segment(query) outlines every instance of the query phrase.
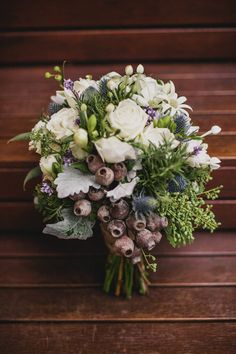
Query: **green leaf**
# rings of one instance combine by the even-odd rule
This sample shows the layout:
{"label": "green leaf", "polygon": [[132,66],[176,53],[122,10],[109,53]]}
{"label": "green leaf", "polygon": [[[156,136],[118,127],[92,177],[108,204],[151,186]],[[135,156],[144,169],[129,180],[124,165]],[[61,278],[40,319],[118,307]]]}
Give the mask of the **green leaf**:
{"label": "green leaf", "polygon": [[30,139],[31,132],[25,132],[27,133],[22,133],[17,135],[9,140],[8,143],[15,141],[29,141]]}
{"label": "green leaf", "polygon": [[67,208],[68,209],[63,209],[61,213],[63,220],[53,224],[47,224],[43,231],[44,234],[49,234],[57,237],[63,239],[76,239],[85,240],[93,235],[93,231],[92,229],[96,221],[92,221],[89,217],[79,217],[75,215],[71,209]]}
{"label": "green leaf", "polygon": [[28,182],[29,181],[34,178],[38,177],[41,173],[40,167],[38,166],[34,168],[28,172],[24,180],[23,187],[25,191],[25,187]]}
{"label": "green leaf", "polygon": [[86,173],[90,173],[90,172],[87,166],[86,162],[82,162],[82,161],[80,162],[76,162],[71,164],[70,166],[74,168],[79,169],[81,172]]}

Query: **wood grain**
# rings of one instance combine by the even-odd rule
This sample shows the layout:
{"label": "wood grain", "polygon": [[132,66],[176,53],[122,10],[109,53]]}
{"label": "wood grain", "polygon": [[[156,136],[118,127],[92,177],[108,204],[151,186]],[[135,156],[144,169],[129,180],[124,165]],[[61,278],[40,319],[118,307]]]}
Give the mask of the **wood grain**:
{"label": "wood grain", "polygon": [[[201,0],[197,2],[193,0],[189,0],[187,6],[185,0],[179,0],[178,4],[172,0],[164,1],[166,2],[147,0],[145,4],[141,1],[136,1],[134,7],[133,3],[122,0],[104,1],[94,2],[92,7],[90,3],[84,2],[78,2],[74,0],[70,1],[70,6],[65,7],[62,0],[57,1],[56,10],[54,4],[44,0],[39,3],[28,2],[27,0],[22,0],[20,4],[15,0],[8,2],[2,2],[0,7],[1,19],[1,24],[0,28],[9,29],[22,28],[20,29],[35,28],[60,28],[65,27],[68,29],[75,27],[81,28],[86,27],[134,27],[186,25],[222,25],[231,23],[234,24],[236,20],[235,11],[235,4],[233,0],[228,0],[223,3],[219,1],[214,2],[214,9],[212,12],[212,2],[209,0],[205,1]],[[37,13],[37,16],[32,15]]]}
{"label": "wood grain", "polygon": [[[18,258],[53,257],[57,258],[64,257],[80,257],[80,255],[87,255],[92,254],[103,255],[108,253],[99,230],[95,230],[94,236],[85,242],[76,240],[61,240],[49,235],[45,236],[44,234],[35,232],[27,233],[23,232],[7,233],[5,232],[0,234],[0,258]],[[184,247],[178,248],[172,248],[164,236],[153,252],[157,257],[172,256],[178,257],[189,256],[236,256],[236,232],[219,232],[219,231],[212,234],[205,232],[195,232],[194,235],[195,239],[193,243]]]}
{"label": "wood grain", "polygon": [[[92,284],[101,284],[103,281],[103,271],[106,257],[103,255],[92,254],[72,257],[68,257],[52,258],[48,257],[44,258],[18,258],[0,259],[1,274],[0,275],[0,286],[41,286],[51,287],[56,286],[78,286]],[[158,269],[156,273],[150,274],[150,279],[155,284],[172,286],[207,285],[236,285],[236,257],[219,256],[211,257],[202,255],[201,257],[181,256],[177,257],[173,256],[158,257]]]}
{"label": "wood grain", "polygon": [[[100,288],[94,287],[93,288],[67,289],[0,289],[0,299],[1,303],[0,316],[0,321],[9,320],[52,320],[104,321],[110,320],[118,322],[131,319],[136,321],[148,319],[157,321],[165,318],[166,321],[170,320],[187,319],[226,319],[236,319],[236,304],[232,300],[236,295],[236,287],[213,287],[171,288],[159,287],[151,288],[150,294],[146,297],[135,294],[131,301],[127,301],[122,298],[116,299],[103,293]],[[102,302],[104,306],[100,306]]]}
{"label": "wood grain", "polygon": [[154,323],[148,322],[126,323],[77,323],[57,323],[53,322],[45,323],[38,322],[34,323],[6,323],[0,324],[1,328],[0,348],[3,353],[7,349],[7,354],[36,354],[45,352],[49,354],[59,353],[74,354],[85,354],[94,353],[101,349],[103,354],[111,354],[112,347],[112,354],[126,353],[136,354],[138,349],[140,354],[176,353],[181,354],[201,354],[210,349],[211,354],[234,353],[236,348],[235,338],[236,324],[224,322],[220,323],[206,323],[202,322],[196,323],[191,322],[181,323],[172,322],[168,323]]}
{"label": "wood grain", "polygon": [[[104,62],[104,57],[106,61],[120,61],[125,62],[134,61],[189,60],[198,60],[223,59],[234,60],[236,56],[236,47],[231,45],[236,41],[236,28],[230,28],[177,29],[132,29],[98,30],[48,31],[26,32],[1,32],[0,37],[1,56],[0,59],[0,64],[27,63],[51,63],[66,60],[77,63],[82,62]],[[145,43],[145,52],[143,49],[143,43]],[[96,43],[96,50],[94,50],[94,43]]]}

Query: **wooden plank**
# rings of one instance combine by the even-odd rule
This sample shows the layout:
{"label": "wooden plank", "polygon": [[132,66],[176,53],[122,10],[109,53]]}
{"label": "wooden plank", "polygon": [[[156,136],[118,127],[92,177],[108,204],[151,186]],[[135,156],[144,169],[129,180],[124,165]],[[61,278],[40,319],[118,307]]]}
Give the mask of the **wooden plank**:
{"label": "wooden plank", "polygon": [[[2,230],[8,230],[12,231],[21,230],[35,230],[39,231],[43,227],[42,223],[42,219],[38,212],[35,209],[32,202],[0,202],[1,224]],[[232,229],[236,227],[236,221],[234,217],[236,213],[236,200],[217,200],[208,203],[213,204],[213,209],[216,215],[217,220],[222,223],[221,228],[226,229]]]}
{"label": "wooden plank", "polygon": [[[66,289],[0,289],[0,299],[1,303],[0,316],[0,321],[8,320],[60,320],[99,321],[105,321],[109,320],[118,321],[122,321],[131,319],[137,321],[147,319],[157,321],[164,318],[167,322],[169,319],[176,320],[185,318],[193,320],[198,318],[205,319],[236,319],[236,304],[233,300],[236,295],[236,287],[213,287],[173,288],[167,288],[163,287],[155,288],[151,288],[149,296],[144,296],[134,295],[131,302],[124,301],[123,298],[115,299],[103,293],[100,288],[92,287],[94,288]],[[103,302],[103,306],[99,305]]]}
{"label": "wooden plank", "polygon": [[[12,167],[17,168],[30,167],[38,163],[40,156],[32,152],[28,151],[28,142],[16,142],[8,144],[6,139],[0,139],[0,168],[5,168]],[[234,158],[236,155],[236,142],[234,133],[230,134],[225,133],[215,136],[209,136],[206,140],[209,144],[209,154],[217,156],[221,158],[228,157]]]}
{"label": "wooden plank", "polygon": [[[104,276],[105,255],[90,255],[73,256],[69,257],[52,258],[48,257],[44,258],[10,258],[0,259],[1,272],[0,277],[0,286],[34,286],[39,287],[44,286],[48,287],[59,286],[65,287],[70,286],[78,286],[92,284],[101,284]],[[236,273],[236,257],[232,256],[217,256],[213,257],[205,256],[198,257],[186,256],[182,257],[168,256],[158,256],[158,269],[156,273],[150,274],[150,279],[155,284],[172,286],[207,285],[235,285]]]}
{"label": "wooden plank", "polygon": [[[12,29],[19,28],[23,29],[32,28],[70,28],[77,27],[81,28],[85,27],[135,27],[148,26],[199,25],[223,25],[234,24],[236,20],[235,11],[235,4],[233,0],[228,0],[224,3],[216,1],[212,12],[212,1],[198,1],[197,3],[193,0],[188,1],[188,7],[184,0],[178,1],[178,5],[174,0],[169,0],[160,4],[160,0],[155,2],[149,0],[144,3],[141,1],[136,1],[135,6],[131,3],[124,1],[125,0],[108,2],[104,0],[99,2],[94,2],[92,7],[88,2],[79,2],[72,0],[69,6],[65,8],[63,0],[57,0],[56,13],[55,17],[55,6],[51,3],[44,1],[37,3],[30,3],[26,0],[21,1],[21,5],[15,0],[8,2],[2,2],[0,7],[1,19],[1,29]],[[83,15],[89,13],[89,17]]]}
{"label": "wooden plank", "polygon": [[[29,168],[18,168],[11,167],[7,168],[0,168],[0,201],[23,201],[32,200],[32,195],[34,187],[37,183],[40,183],[40,179],[34,179],[28,183],[25,192],[23,189],[23,182],[25,177],[29,170]],[[219,185],[223,185],[224,186],[220,194],[220,198],[230,198],[228,199],[236,198],[236,166],[230,166],[228,167],[221,167],[220,169],[213,172],[213,181],[210,182],[208,188],[212,188]],[[6,180],[7,182],[8,189],[6,187]]]}
{"label": "wooden plank", "polygon": [[191,323],[154,323],[150,322],[140,323],[75,323],[44,323],[40,322],[32,323],[21,323],[1,323],[1,339],[0,348],[3,353],[14,354],[63,353],[72,354],[76,353],[81,354],[95,353],[99,349],[102,354],[111,354],[125,353],[134,354],[138,353],[152,354],[157,353],[200,354],[207,352],[213,354],[234,353],[236,349],[235,338],[236,324],[227,322],[217,323]]}
{"label": "wooden plank", "polygon": [[[77,62],[89,62],[120,61],[124,62],[131,61],[182,60],[225,59],[231,60],[236,58],[236,49],[232,44],[236,39],[236,28],[204,28],[202,29],[128,29],[106,30],[95,30],[51,31],[47,32],[43,31],[22,33],[24,32],[4,32],[0,34],[0,42],[1,52],[0,63],[4,64],[23,63],[49,63],[61,61],[65,60]],[[94,43],[96,43],[96,50],[94,50]],[[145,43],[145,51],[143,48],[143,43]]]}
{"label": "wooden plank", "polygon": [[[98,230],[96,230],[93,237],[89,239],[85,242],[76,240],[61,240],[49,235],[46,236],[40,232],[22,233],[4,233],[0,234],[0,258],[15,257],[58,257],[78,257],[82,254],[106,254],[107,252],[102,236]],[[164,236],[159,244],[153,251],[154,254],[158,256],[166,256],[171,255],[176,256],[198,256],[202,255],[209,256],[213,256],[236,255],[236,232],[220,232],[218,231],[213,234],[202,232],[197,232],[194,234],[195,240],[192,244],[184,247],[174,248],[170,245]]]}

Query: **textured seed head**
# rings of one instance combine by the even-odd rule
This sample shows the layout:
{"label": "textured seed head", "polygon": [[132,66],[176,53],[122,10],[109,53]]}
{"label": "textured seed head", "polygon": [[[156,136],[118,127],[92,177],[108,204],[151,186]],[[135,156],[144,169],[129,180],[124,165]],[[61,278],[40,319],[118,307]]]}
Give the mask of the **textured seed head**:
{"label": "textured seed head", "polygon": [[108,223],[111,219],[111,218],[108,206],[104,205],[103,205],[98,209],[97,216],[100,221],[104,223]]}
{"label": "textured seed head", "polygon": [[146,229],[143,230],[137,233],[137,237],[136,240],[139,247],[148,249],[149,251],[155,247],[155,242],[152,235],[152,232]]}
{"label": "textured seed head", "polygon": [[96,171],[95,178],[96,182],[101,185],[105,186],[109,186],[114,180],[114,172],[110,168],[103,166],[105,167],[101,167]]}
{"label": "textured seed head", "polygon": [[121,219],[123,220],[128,216],[130,209],[128,204],[125,200],[121,199],[118,201],[113,203],[111,208],[110,211],[112,217],[116,219]]}
{"label": "textured seed head", "polygon": [[116,181],[120,181],[124,179],[127,175],[127,170],[126,165],[122,162],[118,163],[115,163],[112,167],[112,169],[114,173],[114,180]]}
{"label": "textured seed head", "polygon": [[104,163],[100,157],[101,156],[91,154],[87,156],[86,161],[89,169],[91,173],[95,174],[96,173],[98,169],[104,166]]}
{"label": "textured seed head", "polygon": [[134,245],[133,241],[127,236],[125,235],[116,240],[114,244],[114,250],[121,255],[125,256],[126,257],[131,257],[134,249]]}
{"label": "textured seed head", "polygon": [[113,219],[115,220],[110,221],[108,225],[107,224],[107,229],[111,234],[112,236],[116,238],[120,237],[125,234],[126,230],[126,226],[123,220]]}
{"label": "textured seed head", "polygon": [[91,201],[99,201],[105,196],[105,192],[104,190],[100,188],[101,189],[95,189],[97,188],[90,187],[89,189],[88,196]]}
{"label": "textured seed head", "polygon": [[91,205],[90,201],[89,201],[85,199],[81,199],[81,200],[76,201],[74,205],[74,214],[77,216],[84,216],[84,217],[88,216],[91,212]]}

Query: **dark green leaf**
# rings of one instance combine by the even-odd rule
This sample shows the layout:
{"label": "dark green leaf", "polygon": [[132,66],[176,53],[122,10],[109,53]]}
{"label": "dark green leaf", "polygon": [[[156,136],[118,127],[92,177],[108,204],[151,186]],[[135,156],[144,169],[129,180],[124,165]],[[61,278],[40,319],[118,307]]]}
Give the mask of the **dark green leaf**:
{"label": "dark green leaf", "polygon": [[25,132],[27,133],[22,133],[17,135],[9,140],[8,143],[15,141],[29,141],[30,139],[31,132]]}
{"label": "dark green leaf", "polygon": [[27,182],[34,178],[38,177],[41,173],[40,167],[38,166],[34,168],[28,172],[24,180],[23,187],[25,191],[25,187],[27,183]]}

